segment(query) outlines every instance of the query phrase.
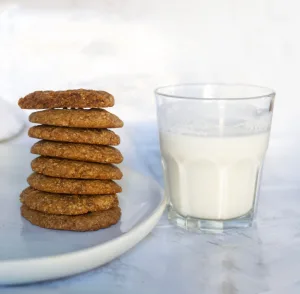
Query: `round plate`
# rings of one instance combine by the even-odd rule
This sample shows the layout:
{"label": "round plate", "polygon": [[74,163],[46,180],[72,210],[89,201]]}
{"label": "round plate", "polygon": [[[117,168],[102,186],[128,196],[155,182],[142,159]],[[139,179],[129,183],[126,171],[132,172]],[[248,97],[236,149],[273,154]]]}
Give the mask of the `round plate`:
{"label": "round plate", "polygon": [[91,232],[74,232],[43,229],[33,225],[21,217],[19,197],[21,191],[27,186],[26,181],[27,176],[31,173],[30,162],[33,157],[25,147],[1,146],[0,151],[1,160],[0,165],[1,188],[0,193],[0,234],[1,238],[0,247],[0,284],[19,284],[59,278],[75,274],[89,270],[104,264],[119,256],[131,248],[145,237],[154,227],[163,213],[166,203],[160,186],[152,179],[137,173],[127,168],[121,167],[125,177],[119,182],[124,191],[119,195],[120,205],[122,209],[122,217],[119,223],[107,229]]}

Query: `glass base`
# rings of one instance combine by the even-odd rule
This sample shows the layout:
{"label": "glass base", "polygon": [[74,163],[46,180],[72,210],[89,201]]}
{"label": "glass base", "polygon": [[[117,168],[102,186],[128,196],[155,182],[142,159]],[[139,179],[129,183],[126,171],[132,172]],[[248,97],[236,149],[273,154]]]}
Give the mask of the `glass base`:
{"label": "glass base", "polygon": [[170,205],[168,208],[168,218],[171,223],[186,230],[193,231],[207,230],[208,231],[221,231],[229,229],[242,228],[246,228],[252,226],[253,220],[253,210],[249,211],[247,214],[237,218],[226,220],[208,220],[191,217],[187,216],[183,216],[176,212],[176,210]]}

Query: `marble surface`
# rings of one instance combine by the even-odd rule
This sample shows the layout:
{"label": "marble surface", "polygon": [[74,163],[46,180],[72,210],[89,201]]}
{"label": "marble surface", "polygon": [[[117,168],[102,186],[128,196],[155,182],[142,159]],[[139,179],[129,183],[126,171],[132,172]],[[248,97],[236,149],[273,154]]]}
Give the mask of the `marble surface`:
{"label": "marble surface", "polygon": [[[157,226],[143,241],[130,251],[119,258],[104,266],[92,271],[65,279],[15,287],[0,287],[0,293],[61,293],[131,293],[163,293],[244,294],[279,294],[286,293],[290,294],[299,293],[300,289],[300,188],[296,169],[300,159],[296,152],[299,146],[296,139],[272,136],[264,170],[257,222],[253,228],[219,234],[204,233],[200,234],[189,233],[170,225],[165,214]],[[162,183],[158,140],[156,127],[154,123],[127,126],[123,151],[127,156],[127,164],[131,164],[135,169],[152,176]],[[25,135],[5,144],[24,144],[24,148],[28,148],[32,142]],[[137,148],[126,148],[126,141]]]}

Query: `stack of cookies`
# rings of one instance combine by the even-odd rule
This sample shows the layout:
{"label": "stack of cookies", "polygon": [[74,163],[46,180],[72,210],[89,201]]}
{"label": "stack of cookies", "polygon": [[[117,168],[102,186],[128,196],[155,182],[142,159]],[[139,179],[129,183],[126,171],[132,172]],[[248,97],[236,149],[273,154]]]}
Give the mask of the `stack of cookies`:
{"label": "stack of cookies", "polygon": [[31,138],[41,139],[31,147],[31,153],[41,155],[32,161],[33,172],[28,178],[29,187],[21,193],[21,215],[33,224],[44,228],[65,230],[82,231],[96,230],[108,227],[118,222],[121,215],[118,199],[116,194],[122,191],[121,187],[114,181],[122,178],[122,173],[118,167],[114,165],[122,162],[123,158],[119,150],[113,147],[121,142],[119,136],[107,128],[118,128],[123,126],[123,122],[115,115],[103,109],[114,105],[114,97],[107,92],[81,89],[77,90],[57,91],[36,91],[19,100],[19,106],[23,109],[45,109],[34,113],[29,116],[29,121],[40,125],[31,127],[28,133]]}

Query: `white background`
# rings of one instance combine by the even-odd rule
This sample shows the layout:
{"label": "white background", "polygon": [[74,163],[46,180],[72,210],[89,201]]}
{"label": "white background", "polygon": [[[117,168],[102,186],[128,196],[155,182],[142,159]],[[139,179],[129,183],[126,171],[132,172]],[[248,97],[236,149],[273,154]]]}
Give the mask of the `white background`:
{"label": "white background", "polygon": [[[38,89],[94,88],[107,90],[116,96],[116,107],[112,110],[125,121],[125,125],[131,139],[122,140],[130,150],[132,156],[126,156],[129,161],[135,160],[137,166],[141,158],[147,162],[150,145],[157,149],[158,142],[153,142],[155,121],[155,102],[153,91],[157,86],[182,82],[223,82],[256,84],[274,88],[277,93],[270,146],[267,156],[266,174],[273,178],[280,172],[278,161],[288,182],[298,187],[298,175],[292,168],[300,165],[300,159],[293,155],[298,151],[297,142],[300,135],[299,120],[299,85],[300,20],[299,16],[300,2],[296,0],[163,0],[121,0],[81,1],[72,0],[34,1],[0,1],[0,96],[15,105],[19,97]],[[2,127],[8,122],[4,118],[5,114],[1,106],[0,113],[0,120]],[[149,142],[140,142],[139,138],[149,138]],[[271,160],[276,155],[277,164]],[[158,162],[160,154],[156,154]]]}
{"label": "white background", "polygon": [[298,84],[300,63],[299,56],[300,49],[299,32],[300,24],[299,11],[300,5],[298,0],[206,0],[116,0],[86,1],[66,0],[62,1],[1,1],[0,30],[0,95],[14,104],[20,96],[37,89],[56,89],[85,87],[105,89],[115,94],[118,106],[127,120],[155,119],[153,89],[160,85],[181,82],[235,82],[257,84],[274,88],[277,93],[273,132],[274,138],[288,132],[294,136],[298,129],[297,123],[299,110]]}

